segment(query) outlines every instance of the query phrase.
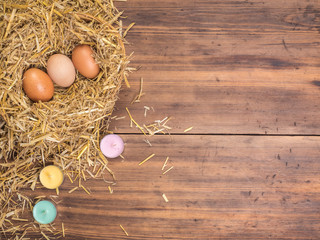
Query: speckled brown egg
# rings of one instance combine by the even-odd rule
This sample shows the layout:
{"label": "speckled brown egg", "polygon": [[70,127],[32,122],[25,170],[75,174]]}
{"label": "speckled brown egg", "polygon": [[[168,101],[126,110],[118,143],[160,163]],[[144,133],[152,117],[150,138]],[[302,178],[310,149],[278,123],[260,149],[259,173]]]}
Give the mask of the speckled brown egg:
{"label": "speckled brown egg", "polygon": [[55,83],[59,86],[64,87],[68,87],[73,84],[73,83],[75,79],[75,68],[70,58],[65,55],[61,54],[55,54],[51,56],[50,57],[47,62],[47,72],[50,77],[54,83]]}
{"label": "speckled brown egg", "polygon": [[41,101],[45,102],[50,100],[53,96],[54,92],[54,86],[52,81],[48,74],[47,74],[41,70],[36,68],[30,68],[24,73],[23,78],[23,89],[28,97],[32,100],[35,101]]}
{"label": "speckled brown egg", "polygon": [[94,78],[98,75],[100,70],[99,65],[98,65],[93,57],[93,51],[90,46],[86,45],[79,45],[74,48],[74,49],[72,53],[72,61],[75,67],[79,72],[79,73],[88,78]]}

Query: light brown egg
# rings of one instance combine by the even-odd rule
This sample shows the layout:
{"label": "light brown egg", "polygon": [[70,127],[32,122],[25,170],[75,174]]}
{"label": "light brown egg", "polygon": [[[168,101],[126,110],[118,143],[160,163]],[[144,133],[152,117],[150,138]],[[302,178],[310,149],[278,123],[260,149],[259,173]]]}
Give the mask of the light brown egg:
{"label": "light brown egg", "polygon": [[95,61],[93,57],[93,51],[90,46],[86,45],[79,45],[74,48],[74,49],[72,53],[72,61],[75,67],[79,72],[79,73],[88,78],[94,78],[98,75],[100,70],[99,66]]}
{"label": "light brown egg", "polygon": [[73,84],[73,83],[75,79],[75,69],[73,64],[70,58],[62,54],[54,54],[48,59],[47,64],[47,70],[48,74],[54,83],[55,83],[59,86],[64,87],[68,87]]}
{"label": "light brown egg", "polygon": [[44,101],[42,102],[48,101],[53,97],[54,91],[54,86],[52,81],[48,75],[49,74],[47,74],[41,70],[36,68],[30,68],[24,73],[23,78],[23,88],[26,94],[31,100],[36,101]]}

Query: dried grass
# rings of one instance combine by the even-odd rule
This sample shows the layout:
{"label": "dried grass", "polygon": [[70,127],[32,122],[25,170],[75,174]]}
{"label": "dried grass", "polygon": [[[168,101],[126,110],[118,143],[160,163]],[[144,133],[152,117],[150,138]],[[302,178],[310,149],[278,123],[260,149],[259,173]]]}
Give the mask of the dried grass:
{"label": "dried grass", "polygon": [[[126,56],[124,45],[125,41],[122,32],[122,27],[119,23],[120,12],[114,7],[112,0],[93,0],[87,1],[79,0],[75,1],[63,0],[52,1],[46,0],[8,0],[0,2],[0,156],[0,228],[4,232],[13,232],[21,230],[11,225],[10,217],[19,218],[22,206],[31,209],[32,205],[25,198],[16,199],[19,188],[30,187],[34,190],[38,179],[39,170],[45,165],[52,163],[61,167],[70,179],[79,181],[79,186],[86,190],[81,184],[85,172],[89,173],[87,177],[101,175],[104,170],[110,170],[107,166],[107,160],[101,153],[99,149],[100,134],[107,130],[109,117],[112,112],[123,79],[129,87],[126,78],[131,69],[127,68],[130,56]],[[50,101],[34,103],[26,96],[22,89],[22,75],[28,68],[33,67],[45,70],[47,60],[53,53],[60,53],[70,56],[73,49],[77,44],[89,44],[95,51],[95,59],[100,64],[101,71],[97,78],[92,80],[87,79],[78,74],[75,83],[67,89],[55,86],[54,98]]]}

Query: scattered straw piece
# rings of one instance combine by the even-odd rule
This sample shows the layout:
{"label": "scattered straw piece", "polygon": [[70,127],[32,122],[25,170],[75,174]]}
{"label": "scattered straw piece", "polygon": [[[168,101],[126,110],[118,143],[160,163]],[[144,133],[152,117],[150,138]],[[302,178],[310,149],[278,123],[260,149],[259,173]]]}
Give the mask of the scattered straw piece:
{"label": "scattered straw piece", "polygon": [[86,177],[84,172],[83,169],[81,170],[84,181],[86,181]]}
{"label": "scattered straw piece", "polygon": [[162,167],[162,170],[165,170],[163,169],[167,166],[167,162],[169,159],[169,157],[167,157]]}
{"label": "scattered straw piece", "polygon": [[120,223],[120,227],[126,235],[126,236],[130,236],[129,235],[122,225]]}
{"label": "scattered straw piece", "polygon": [[67,175],[71,183],[73,183],[73,181],[68,173],[65,175]]}
{"label": "scattered straw piece", "polygon": [[171,127],[170,127],[166,125],[169,120],[170,122],[171,118],[169,117],[165,117],[164,119],[160,120],[156,120],[152,123],[148,125],[143,124],[144,129],[148,132],[149,135],[154,135],[158,133],[166,134]]}
{"label": "scattered straw piece", "polygon": [[108,188],[111,195],[113,192],[113,190],[110,186],[109,184]]}
{"label": "scattered straw piece", "polygon": [[144,117],[148,116],[147,115],[147,111],[151,110],[150,109],[150,107],[146,106],[144,106]]}
{"label": "scattered straw piece", "polygon": [[164,172],[163,171],[163,175],[164,175],[168,172],[174,168],[174,166],[172,166]]}
{"label": "scattered straw piece", "polygon": [[42,196],[36,196],[35,199],[41,199],[47,197],[44,195],[40,195]]}
{"label": "scattered straw piece", "polygon": [[65,237],[65,232],[64,223],[62,221],[62,236]]}
{"label": "scattered straw piece", "polygon": [[190,131],[194,128],[192,127],[190,127],[184,130],[185,133]]}
{"label": "scattered straw piece", "polygon": [[[78,178],[79,176],[78,185],[80,188],[81,186],[81,177],[79,172],[77,175]],[[96,177],[96,176],[95,175],[95,177]]]}
{"label": "scattered straw piece", "polygon": [[135,25],[135,23],[131,23],[128,27],[123,34],[123,37],[125,37],[130,29]]}
{"label": "scattered straw piece", "polygon": [[57,201],[56,199],[60,196],[54,195],[50,195],[49,198],[56,204],[58,204],[62,202],[62,200]]}
{"label": "scattered straw piece", "polygon": [[169,202],[169,201],[164,193],[162,195],[163,199],[164,197],[165,202]]}
{"label": "scattered straw piece", "polygon": [[47,236],[46,235],[45,233],[41,231],[41,233],[45,238],[45,239],[49,240],[51,239]]}
{"label": "scattered straw piece", "polygon": [[152,145],[148,139],[144,139],[144,143],[145,141],[149,146],[153,146]]}
{"label": "scattered straw piece", "polygon": [[123,75],[126,86],[129,88],[131,87],[128,80],[127,79],[127,75],[125,72],[124,75]]}
{"label": "scattered straw piece", "polygon": [[72,193],[73,192],[79,188],[77,185],[76,187],[75,187],[72,189],[68,191],[68,193]]}
{"label": "scattered straw piece", "polygon": [[139,165],[141,165],[150,159],[155,156],[155,154],[151,154],[151,155],[139,163]]}
{"label": "scattered straw piece", "polygon": [[81,184],[81,188],[89,195],[92,194],[82,185]]}
{"label": "scattered straw piece", "polygon": [[80,159],[83,154],[87,149],[89,146],[89,144],[86,144],[83,148],[79,153],[77,157],[77,159]]}
{"label": "scattered straw piece", "polygon": [[95,178],[93,174],[88,170],[86,170],[89,175],[93,178]]}
{"label": "scattered straw piece", "polygon": [[127,117],[125,116],[121,116],[123,117],[119,117],[115,118],[115,120],[119,120],[124,119]]}
{"label": "scattered straw piece", "polygon": [[19,221],[28,222],[30,220],[26,219],[16,218],[10,218],[13,220]]}
{"label": "scattered straw piece", "polygon": [[146,134],[141,126],[133,119],[131,114],[130,113],[129,109],[126,107],[126,110],[132,122],[134,122],[136,126],[140,129],[143,134],[146,135]]}
{"label": "scattered straw piece", "polygon": [[131,104],[140,102],[140,100],[141,96],[145,95],[142,93],[143,85],[143,78],[140,78],[140,87],[139,94],[136,96],[135,97],[131,102]]}

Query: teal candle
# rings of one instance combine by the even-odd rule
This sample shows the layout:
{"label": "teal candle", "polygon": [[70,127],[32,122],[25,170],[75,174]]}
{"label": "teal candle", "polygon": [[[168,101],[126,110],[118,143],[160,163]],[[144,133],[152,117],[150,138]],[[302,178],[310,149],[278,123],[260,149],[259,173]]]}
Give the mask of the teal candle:
{"label": "teal candle", "polygon": [[53,203],[49,201],[43,200],[44,201],[40,201],[34,206],[33,211],[33,216],[36,221],[41,224],[48,224],[52,222],[53,222],[56,217],[57,213],[56,208]]}

